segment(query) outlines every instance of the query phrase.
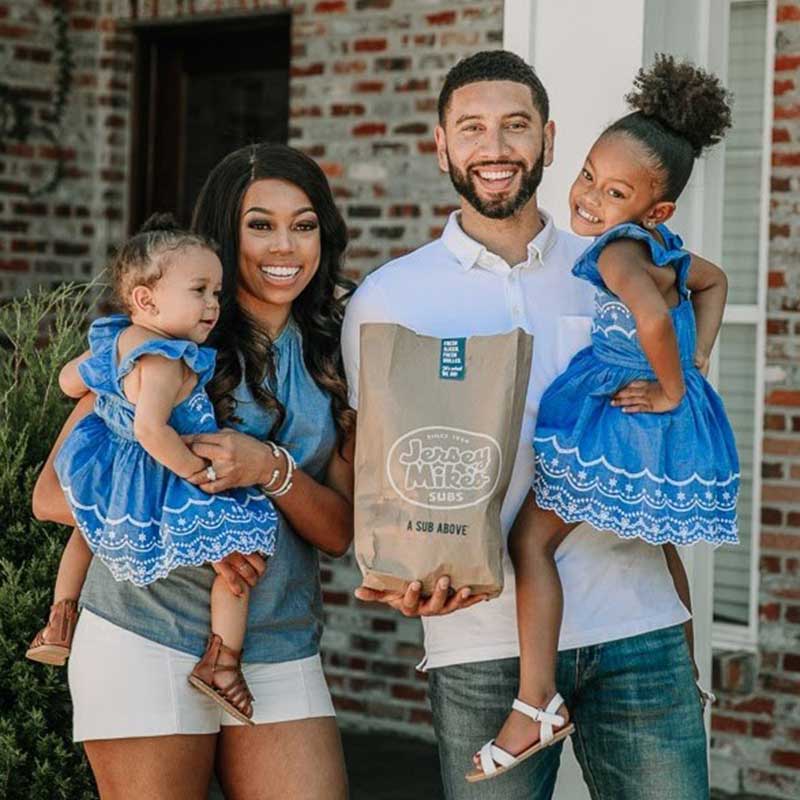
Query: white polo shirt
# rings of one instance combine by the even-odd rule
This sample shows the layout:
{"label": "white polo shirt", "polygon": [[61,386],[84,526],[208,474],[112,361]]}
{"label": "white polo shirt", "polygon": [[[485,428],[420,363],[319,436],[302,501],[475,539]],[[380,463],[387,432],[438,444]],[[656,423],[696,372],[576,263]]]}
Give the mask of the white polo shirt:
{"label": "white polo shirt", "polygon": [[[343,328],[342,345],[352,407],[358,407],[359,326],[367,322],[395,322],[422,334],[441,338],[504,333],[520,327],[534,336],[534,354],[519,449],[501,514],[503,532],[506,536],[531,483],[534,467],[532,443],[540,397],[548,385],[565,368],[573,354],[589,343],[594,287],[571,274],[571,267],[587,245],[585,240],[556,228],[548,214],[540,210],[545,226],[529,244],[527,260],[512,267],[462,231],[458,211],[451,215],[441,238],[370,273],[349,302]],[[562,650],[611,641],[685,622],[690,617],[676,593],[661,549],[638,540],[626,541],[583,524],[568,536],[555,555],[564,591],[564,613],[559,646]],[[497,599],[442,617],[423,618],[427,668],[517,656],[519,652],[515,614],[515,589],[512,563],[505,556],[505,589]]]}

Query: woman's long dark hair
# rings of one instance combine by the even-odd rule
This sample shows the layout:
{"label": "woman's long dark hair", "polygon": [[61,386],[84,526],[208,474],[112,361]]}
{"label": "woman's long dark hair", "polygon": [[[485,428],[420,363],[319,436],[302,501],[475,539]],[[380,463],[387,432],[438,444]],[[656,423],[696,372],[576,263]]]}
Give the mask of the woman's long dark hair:
{"label": "woman's long dark hair", "polygon": [[342,275],[342,261],[348,238],[346,226],[336,206],[325,175],[313,160],[297,150],[281,144],[263,143],[242,148],[226,156],[210,173],[196,202],[192,223],[193,230],[219,243],[223,277],[220,317],[208,343],[217,348],[217,370],[208,388],[220,425],[234,418],[236,403],[233,393],[243,378],[257,403],[266,410],[277,413],[270,435],[274,435],[285,417],[285,410],[264,379],[275,377],[275,361],[269,334],[237,303],[237,288],[240,254],[240,228],[243,197],[252,182],[264,179],[280,179],[294,184],[308,196],[320,223],[321,251],[319,267],[313,278],[292,304],[292,315],[302,334],[305,365],[315,382],[331,396],[335,422],[341,444],[354,425],[355,414],[347,403],[347,389],[340,349],[340,336],[345,302],[355,286]]}

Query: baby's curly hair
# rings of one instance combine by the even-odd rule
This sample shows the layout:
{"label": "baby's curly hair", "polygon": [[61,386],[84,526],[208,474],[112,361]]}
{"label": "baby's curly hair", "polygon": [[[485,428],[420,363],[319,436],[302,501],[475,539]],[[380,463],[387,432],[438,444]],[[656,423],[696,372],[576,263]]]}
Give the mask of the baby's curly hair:
{"label": "baby's curly hair", "polygon": [[219,256],[219,247],[211,238],[183,229],[172,214],[157,213],[150,216],[136,233],[121,246],[114,256],[109,266],[113,304],[123,313],[131,313],[130,296],[136,286],[152,287],[162,278],[172,255],[191,247],[207,248]]}
{"label": "baby's curly hair", "polygon": [[624,97],[633,112],[616,121],[604,131],[603,136],[616,133],[628,135],[639,141],[651,157],[662,183],[663,199],[673,201],[677,199],[690,177],[694,161],[706,149],[718,143],[732,123],[731,113],[732,95],[720,82],[718,77],[686,61],[676,61],[672,55],[658,54],[653,65],[648,69],[641,69],[634,80],[634,90]]}

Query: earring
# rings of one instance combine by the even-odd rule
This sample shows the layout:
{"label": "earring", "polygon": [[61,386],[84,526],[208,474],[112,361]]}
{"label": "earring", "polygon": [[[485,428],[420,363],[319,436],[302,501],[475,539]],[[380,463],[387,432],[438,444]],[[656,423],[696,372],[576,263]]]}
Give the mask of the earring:
{"label": "earring", "polygon": [[648,229],[652,230],[655,226],[655,222],[652,220],[644,220],[644,226]]}

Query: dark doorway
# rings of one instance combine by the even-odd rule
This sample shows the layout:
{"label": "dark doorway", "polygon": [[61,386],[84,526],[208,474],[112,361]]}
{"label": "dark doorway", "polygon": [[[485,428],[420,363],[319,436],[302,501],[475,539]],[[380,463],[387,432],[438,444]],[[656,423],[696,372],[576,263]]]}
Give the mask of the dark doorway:
{"label": "dark doorway", "polygon": [[258,14],[233,19],[193,21],[166,25],[141,24],[134,28],[136,51],[136,77],[134,102],[131,201],[131,227],[135,230],[153,211],[172,211],[184,225],[190,222],[191,210],[208,172],[223,156],[240,146],[259,141],[286,142],[288,133],[290,32],[289,13]]}

